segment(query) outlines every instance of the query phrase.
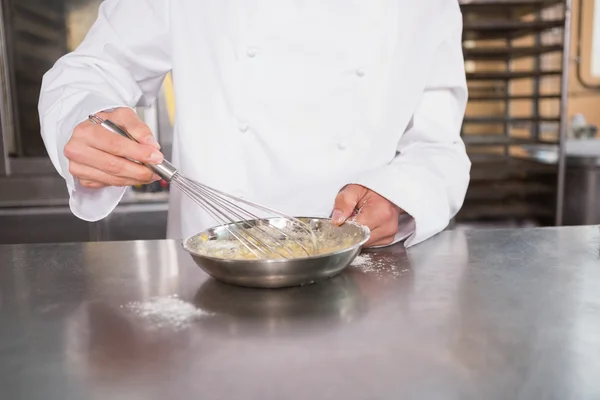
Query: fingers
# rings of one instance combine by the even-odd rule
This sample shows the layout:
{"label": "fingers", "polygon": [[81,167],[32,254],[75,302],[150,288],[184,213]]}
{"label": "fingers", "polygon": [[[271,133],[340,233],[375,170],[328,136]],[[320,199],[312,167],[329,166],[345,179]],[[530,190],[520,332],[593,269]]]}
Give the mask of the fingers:
{"label": "fingers", "polygon": [[160,149],[160,145],[158,144],[148,126],[140,120],[136,112],[129,108],[118,108],[110,111],[98,113],[98,116],[104,119],[109,119],[114,123],[115,123],[132,135],[140,144],[148,144],[156,149]]}
{"label": "fingers", "polygon": [[131,160],[146,164],[160,164],[164,158],[148,127],[139,119],[133,110],[126,108],[122,108],[98,114],[103,118],[107,118],[127,131],[141,143],[123,137],[99,125],[86,121],[77,126],[63,151],[69,162],[69,170],[73,176],[77,178],[84,187],[97,188],[108,186],[123,186],[143,184],[159,179],[150,169]]}
{"label": "fingers", "polygon": [[129,178],[136,181],[149,183],[157,179],[153,172],[145,166],[133,162],[125,158],[115,156],[101,151],[91,147],[81,147],[79,151],[71,152],[69,159],[73,162],[91,167],[95,169],[100,170],[112,175],[124,178]]}
{"label": "fingers", "polygon": [[401,212],[400,208],[384,197],[369,189],[358,185],[349,185],[342,190],[336,198],[332,219],[335,224],[340,225],[353,215],[354,211],[358,211],[353,220],[362,225],[369,227],[371,232],[369,241],[364,246],[377,246],[391,244],[393,241],[398,230],[398,217]]}
{"label": "fingers", "polygon": [[[372,233],[376,230],[381,228],[385,230],[393,231],[394,235],[397,228],[398,220],[398,214],[392,205],[386,200],[382,198],[378,199],[373,198],[368,200],[361,209],[359,214],[355,217],[355,222],[367,226],[371,229]],[[384,232],[388,234],[392,232]]]}
{"label": "fingers", "polygon": [[334,205],[334,210],[332,214],[332,222],[336,225],[341,225],[351,216],[368,191],[367,189],[359,185],[348,185],[337,194]]}
{"label": "fingers", "polygon": [[393,216],[387,217],[385,212],[380,213],[384,207],[374,208],[376,207],[365,207],[355,220],[359,224],[369,227],[371,231],[369,240],[365,245],[366,247],[390,244],[393,240],[398,229],[398,218]]}
{"label": "fingers", "polygon": [[85,187],[92,188],[99,188],[107,186],[131,186],[143,184],[149,182],[139,181],[134,179],[121,177],[108,174],[102,171],[89,166],[73,162],[69,163],[69,170],[72,175],[77,177],[80,179],[80,183]]}
{"label": "fingers", "polygon": [[398,221],[399,209],[388,200],[364,187],[359,185],[348,185],[339,193],[335,200],[334,210],[332,214],[332,222],[337,225],[341,225],[354,214],[355,210],[359,211],[354,220],[358,223],[369,227],[371,231],[370,240],[364,245],[367,247],[391,244],[398,229]]}
{"label": "fingers", "polygon": [[164,158],[162,154],[155,147],[145,144],[140,144],[114,133],[99,125],[90,122],[86,122],[77,127],[74,132],[71,139],[65,148],[65,154],[70,160],[72,155],[82,151],[85,148],[91,147],[102,151],[111,155],[132,159],[143,163],[158,164],[162,162]]}
{"label": "fingers", "polygon": [[115,156],[127,158],[148,164],[160,164],[164,159],[162,153],[152,146],[144,144],[139,144],[121,136],[115,134],[101,127],[97,127],[104,130],[100,133],[96,127],[97,134],[88,136],[86,141],[89,146]]}

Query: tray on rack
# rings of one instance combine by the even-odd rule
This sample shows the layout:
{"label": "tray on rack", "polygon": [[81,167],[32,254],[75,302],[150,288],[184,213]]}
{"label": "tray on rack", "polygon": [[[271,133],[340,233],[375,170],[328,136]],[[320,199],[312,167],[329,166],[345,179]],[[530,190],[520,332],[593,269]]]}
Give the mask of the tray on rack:
{"label": "tray on rack", "polygon": [[472,182],[480,181],[489,182],[499,180],[522,179],[535,178],[552,176],[556,174],[556,164],[541,163],[534,159],[513,157],[500,155],[489,154],[485,158],[481,154],[479,158],[473,155],[470,156],[472,162],[471,177]]}
{"label": "tray on rack", "polygon": [[520,16],[533,13],[537,10],[547,8],[562,3],[562,0],[459,0],[460,5],[463,13],[490,14],[494,14],[499,12],[509,10],[514,16]]}
{"label": "tray on rack", "polygon": [[14,3],[15,11],[24,15],[30,18],[35,18],[40,23],[49,23],[58,26],[64,26],[64,14],[51,7],[53,2],[40,2],[42,6],[37,6],[31,2],[15,1]]}
{"label": "tray on rack", "polygon": [[564,27],[565,19],[560,19],[533,21],[509,20],[471,20],[465,19],[463,26],[463,40],[491,39],[506,38],[509,34],[512,39],[552,29]]}
{"label": "tray on rack", "polygon": [[553,70],[539,71],[531,70],[529,71],[512,71],[490,72],[471,72],[466,74],[468,80],[473,81],[483,81],[504,80],[521,79],[542,77],[551,76],[562,76],[562,70]]}
{"label": "tray on rack", "polygon": [[508,95],[501,93],[491,93],[489,94],[481,94],[469,95],[469,101],[494,101],[517,100],[526,100],[545,99],[560,99],[562,94],[540,94],[538,95],[534,94],[530,94]]}
{"label": "tray on rack", "polygon": [[536,46],[502,47],[489,48],[489,47],[465,48],[463,52],[465,60],[482,61],[499,61],[512,60],[525,57],[531,57],[556,52],[563,52],[563,44],[559,44],[555,45]]}
{"label": "tray on rack", "polygon": [[533,123],[542,122],[560,122],[560,117],[546,117],[542,116],[538,117],[516,117],[494,116],[479,116],[475,117],[471,116],[466,116],[463,121],[464,123],[477,124],[503,124],[505,123],[513,125],[516,124]]}
{"label": "tray on rack", "polygon": [[470,135],[468,134],[463,136],[463,141],[467,147],[472,146],[496,146],[500,145],[505,146],[514,146],[528,144],[532,143],[532,140],[519,138],[513,138],[503,135]]}
{"label": "tray on rack", "polygon": [[534,144],[556,144],[556,141],[551,141],[532,138],[524,138],[508,136],[503,134],[484,134],[480,135],[472,134],[463,134],[462,138],[466,146],[495,146],[499,145],[512,146],[518,146]]}

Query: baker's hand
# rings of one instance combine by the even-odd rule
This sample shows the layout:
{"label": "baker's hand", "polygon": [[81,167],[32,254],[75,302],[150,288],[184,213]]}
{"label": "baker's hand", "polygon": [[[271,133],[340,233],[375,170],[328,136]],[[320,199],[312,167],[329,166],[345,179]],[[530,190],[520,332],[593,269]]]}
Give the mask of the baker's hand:
{"label": "baker's hand", "polygon": [[370,228],[371,232],[371,236],[365,246],[374,246],[387,245],[392,243],[398,230],[398,220],[399,216],[403,211],[397,206],[379,194],[367,188],[360,185],[350,184],[340,191],[335,200],[334,210],[332,216],[333,224],[340,225],[350,218],[355,218],[355,221]]}
{"label": "baker's hand", "polygon": [[133,110],[129,108],[118,108],[111,111],[96,114],[104,119],[109,119],[127,131],[141,143],[137,143],[112,132],[101,126],[90,121],[82,122],[75,128],[71,137],[64,149],[64,153],[69,161],[69,170],[72,175],[77,178],[84,187],[91,188],[100,188],[108,186],[128,186],[148,183],[161,179],[146,167],[133,162],[127,159],[135,160],[149,164],[159,164],[164,160],[159,145],[154,138],[148,126],[141,121]]}

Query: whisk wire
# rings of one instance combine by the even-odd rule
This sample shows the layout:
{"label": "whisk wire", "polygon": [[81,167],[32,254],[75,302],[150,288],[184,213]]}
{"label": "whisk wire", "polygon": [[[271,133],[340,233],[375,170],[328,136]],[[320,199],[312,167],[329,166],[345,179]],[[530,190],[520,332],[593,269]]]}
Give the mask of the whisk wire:
{"label": "whisk wire", "polygon": [[[285,244],[271,235],[264,235],[266,230],[257,229],[263,233],[263,237],[261,238],[251,233],[251,228],[261,228],[261,222],[257,216],[238,206],[234,202],[227,201],[211,192],[211,188],[191,180],[184,182],[194,187],[210,201],[203,200],[213,211],[224,218],[220,220],[227,224],[234,224],[247,241],[254,244],[253,241],[264,247],[268,248],[272,252],[278,254],[283,257],[293,256],[293,252],[286,248]],[[249,226],[248,222],[244,222],[244,220],[255,220],[254,226],[246,229],[246,226]],[[270,227],[269,223],[263,225]],[[274,243],[268,244],[269,240]],[[288,254],[283,254],[284,250]],[[235,217],[231,219],[230,215]],[[259,247],[260,251],[264,250]]]}
{"label": "whisk wire", "polygon": [[[268,229],[270,232],[266,239],[271,240],[281,249],[286,250],[289,255],[293,257],[293,252],[281,241],[276,238],[281,235],[285,240],[293,239],[293,236],[276,226],[260,220],[258,216],[249,212],[235,203],[236,201],[248,204],[252,203],[229,195],[212,188],[206,185],[190,180],[189,184],[193,185],[197,190],[203,193],[217,203],[220,203],[222,207],[229,211],[229,213],[240,221],[245,220],[256,220],[255,227],[260,227],[265,233]],[[297,244],[308,256],[312,252],[298,240]],[[302,221],[298,220],[294,225],[306,230]],[[233,201],[224,200],[223,197],[229,197]],[[230,218],[229,222],[233,223],[237,222]],[[308,228],[307,232],[312,236],[312,232]],[[280,251],[274,251],[283,256]]]}
{"label": "whisk wire", "polygon": [[[235,201],[245,202],[245,201],[226,194],[210,187],[180,176],[175,176],[171,182],[176,186],[218,222],[225,225],[228,232],[249,251],[258,258],[268,258],[272,254],[276,254],[284,258],[294,257],[294,252],[286,243],[292,242],[308,256],[312,255],[316,249],[316,245],[312,251],[299,240],[295,240],[294,236],[278,227],[263,221],[256,215],[237,205]],[[297,220],[294,224],[305,230],[303,221]],[[227,226],[232,224],[236,226],[235,231]],[[253,225],[249,226],[248,220],[254,220]],[[252,233],[253,228],[258,231],[257,234]],[[310,235],[314,235],[309,229]]]}
{"label": "whisk wire", "polygon": [[199,196],[191,190],[189,186],[186,186],[182,179],[175,178],[172,182],[185,194],[190,198],[220,224],[226,224],[225,227],[229,234],[237,240],[249,251],[258,258],[266,258],[269,254],[266,250],[250,240],[246,236],[248,236],[271,251],[275,252],[277,251],[261,241],[261,240],[245,230],[241,223],[233,223],[237,228],[237,230],[230,229],[229,225],[233,222],[228,219],[223,217],[222,212],[207,200],[201,196]]}

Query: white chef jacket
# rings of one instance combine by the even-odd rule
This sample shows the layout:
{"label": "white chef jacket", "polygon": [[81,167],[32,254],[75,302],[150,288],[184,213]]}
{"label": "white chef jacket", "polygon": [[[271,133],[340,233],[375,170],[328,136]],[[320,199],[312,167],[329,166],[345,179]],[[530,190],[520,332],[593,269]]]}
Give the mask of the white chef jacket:
{"label": "white chef jacket", "polygon": [[[337,193],[345,184],[356,183],[377,191],[408,213],[400,218],[396,241],[406,239],[407,247],[422,241],[443,230],[462,205],[469,180],[470,162],[459,134],[467,99],[467,91],[461,42],[462,18],[457,0],[302,0],[106,0],[100,7],[99,16],[83,43],[73,52],[61,58],[44,77],[39,106],[43,138],[54,166],[66,180],[72,213],[83,220],[94,221],[104,218],[118,205],[125,188],[86,189],[70,175],[63,149],[76,125],[92,113],[115,107],[151,104],[167,72],[172,71],[177,109],[172,160],[184,176],[294,216],[329,216]],[[213,226],[217,223],[186,197],[173,188],[170,199],[168,237],[181,238]]]}

